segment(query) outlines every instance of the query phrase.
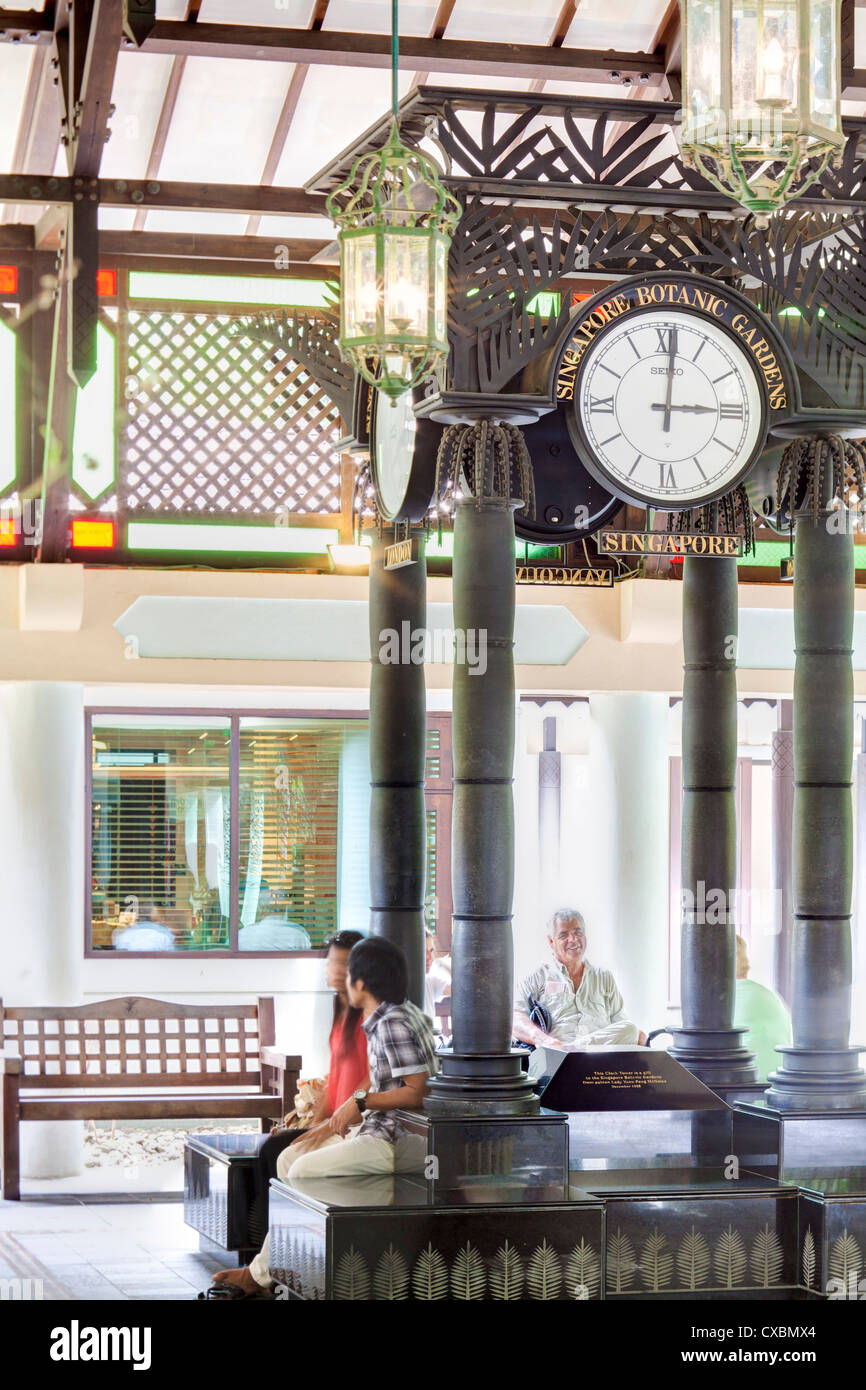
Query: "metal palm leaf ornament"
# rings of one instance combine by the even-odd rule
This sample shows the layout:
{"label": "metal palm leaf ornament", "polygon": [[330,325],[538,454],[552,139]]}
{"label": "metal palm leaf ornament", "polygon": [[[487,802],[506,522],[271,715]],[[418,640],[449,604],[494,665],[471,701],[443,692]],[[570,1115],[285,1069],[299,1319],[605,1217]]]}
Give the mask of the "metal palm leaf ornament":
{"label": "metal palm leaf ornament", "polygon": [[419,149],[407,147],[400,138],[397,107],[398,4],[392,0],[392,124],[388,139],[382,148],[359,157],[346,180],[328,196],[327,211],[339,228],[342,291],[341,296],[340,351],[363,378],[394,400],[443,366],[449,350],[447,331],[447,274],[449,246],[462,211],[459,203],[441,182],[440,171],[433,160]]}
{"label": "metal palm leaf ornament", "polygon": [[745,553],[755,553],[755,535],[752,509],[744,486],[740,485],[722,498],[698,508],[668,514],[668,532],[694,532],[710,534],[743,535]]}
{"label": "metal palm leaf ornament", "polygon": [[531,462],[523,433],[511,424],[482,419],[472,424],[453,425],[444,431],[437,458],[436,497],[443,497],[450,491],[455,493],[464,491],[478,500],[497,498],[523,505],[526,515],[534,515],[535,497]]}
{"label": "metal palm leaf ornament", "polygon": [[792,518],[796,512],[809,512],[816,523],[823,512],[848,510],[856,524],[860,525],[866,480],[866,443],[833,436],[823,438],[802,438],[792,441],[782,455],[777,482],[777,501],[781,498]]}

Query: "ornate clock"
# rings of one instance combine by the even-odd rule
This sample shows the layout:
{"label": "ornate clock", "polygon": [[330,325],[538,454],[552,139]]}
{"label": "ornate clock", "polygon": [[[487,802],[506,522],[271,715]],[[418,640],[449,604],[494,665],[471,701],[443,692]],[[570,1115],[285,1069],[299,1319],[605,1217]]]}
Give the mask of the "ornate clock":
{"label": "ornate clock", "polygon": [[388,521],[421,521],[431,505],[435,487],[436,458],[443,427],[430,420],[415,417],[413,402],[418,393],[406,392],[393,403],[379,391],[374,391],[371,417],[370,440],[371,474],[379,513]]}
{"label": "ornate clock", "polygon": [[568,425],[578,455],[597,482],[623,500],[668,511],[697,506],[723,496],[749,473],[765,444],[771,412],[786,413],[790,394],[783,357],[767,319],[729,287],[691,276],[675,277],[660,275],[622,282],[606,295],[591,300],[572,321],[558,356],[556,387],[558,398],[569,400]]}

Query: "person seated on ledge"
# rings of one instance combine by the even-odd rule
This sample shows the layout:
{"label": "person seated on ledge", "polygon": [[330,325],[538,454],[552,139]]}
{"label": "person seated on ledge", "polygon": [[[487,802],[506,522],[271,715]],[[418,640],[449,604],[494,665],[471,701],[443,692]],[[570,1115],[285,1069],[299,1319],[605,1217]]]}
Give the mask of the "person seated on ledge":
{"label": "person seated on ledge", "polygon": [[360,932],[348,930],[337,933],[326,942],[326,986],[334,992],[333,1018],[329,1039],[330,1060],[327,1083],[314,1107],[310,1121],[306,1127],[278,1129],[267,1138],[259,1149],[256,1173],[256,1186],[262,1212],[267,1212],[270,1180],[278,1175],[278,1161],[284,1150],[291,1144],[297,1145],[293,1157],[312,1150],[331,1137],[328,1120],[359,1089],[369,1089],[366,1035],[361,1026],[361,1011],[349,1004],[347,978],[350,951],[356,943],[364,939]]}
{"label": "person seated on ledge", "polygon": [[119,925],[112,934],[112,945],[115,950],[164,952],[176,950],[175,936],[170,927],[161,922],[159,909],[152,903],[137,903],[133,902],[132,906],[119,915]]}
{"label": "person seated on ledge", "polygon": [[743,1041],[745,1047],[755,1054],[759,1080],[766,1080],[769,1073],[781,1065],[782,1057],[775,1049],[791,1044],[791,1019],[786,1005],[782,999],[770,989],[749,978],[750,964],[747,943],[741,935],[736,935],[736,977],[734,1026],[749,1030]]}
{"label": "person seated on ledge", "polygon": [[238,935],[238,949],[245,951],[282,951],[311,949],[311,940],[305,929],[298,924],[290,922],[284,914],[268,910],[274,905],[270,886],[262,879],[259,886],[258,909],[264,914],[255,922],[240,928]]}
{"label": "person seated on ledge", "polygon": [[[362,1027],[367,1039],[370,1091],[359,1090],[330,1116],[330,1137],[314,1149],[299,1153],[303,1138],[282,1151],[277,1162],[277,1175],[282,1182],[304,1179],[386,1174],[422,1169],[426,1148],[418,1136],[409,1134],[394,1112],[398,1109],[415,1109],[421,1107],[429,1077],[435,1073],[437,1064],[431,1022],[407,997],[408,975],[404,953],[392,942],[376,936],[359,941],[351,950],[348,965],[348,997],[350,1005],[363,1011]],[[221,1271],[212,1277],[215,1283],[235,1284],[250,1295],[268,1290],[272,1282],[269,1272],[269,1237],[248,1268]]]}
{"label": "person seated on ledge", "polygon": [[[520,982],[516,992],[513,1021],[513,1034],[516,1039],[533,1045],[573,1049],[620,1044],[646,1044],[647,1036],[625,1017],[623,1000],[611,972],[595,967],[585,959],[587,937],[584,920],[579,911],[561,907],[552,917],[547,938],[554,960],[546,961]],[[531,1021],[530,1014],[535,1004],[542,1004],[551,1019],[550,1033]]]}

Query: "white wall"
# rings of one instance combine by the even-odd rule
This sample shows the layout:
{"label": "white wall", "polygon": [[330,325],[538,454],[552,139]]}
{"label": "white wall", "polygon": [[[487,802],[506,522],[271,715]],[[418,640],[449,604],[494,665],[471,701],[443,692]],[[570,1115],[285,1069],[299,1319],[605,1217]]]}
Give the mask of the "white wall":
{"label": "white wall", "polygon": [[[584,914],[588,931],[588,959],[614,971],[631,1017],[647,1030],[672,1020],[666,1006],[665,973],[668,894],[668,698],[661,695],[595,695],[570,705],[551,700],[540,706],[524,703],[519,706],[515,775],[517,850],[514,932],[515,970],[518,979],[547,954],[546,923],[557,906],[573,906]],[[557,745],[561,755],[561,808],[558,856],[540,841],[538,819],[538,772],[543,720],[551,715],[557,718]]]}
{"label": "white wall", "polygon": [[[84,752],[83,689],[77,684],[37,682],[0,686],[0,839],[5,854],[0,878],[0,994],[8,1005],[66,1005],[80,1002],[82,983],[84,861]],[[36,1178],[74,1175],[81,1171],[83,1129],[80,1123],[37,1123],[21,1127],[21,1175]]]}

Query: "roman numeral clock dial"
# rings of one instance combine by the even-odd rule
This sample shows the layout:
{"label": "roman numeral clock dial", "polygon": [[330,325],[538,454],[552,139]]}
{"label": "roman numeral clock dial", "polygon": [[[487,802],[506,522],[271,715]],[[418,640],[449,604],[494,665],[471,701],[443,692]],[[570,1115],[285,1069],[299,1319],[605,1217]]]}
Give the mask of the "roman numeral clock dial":
{"label": "roman numeral clock dial", "polygon": [[707,316],[661,306],[635,311],[604,329],[585,349],[577,377],[570,428],[583,462],[603,485],[625,500],[669,510],[700,505],[724,495],[750,470],[766,434],[766,406],[762,385],[750,357],[733,334]]}

